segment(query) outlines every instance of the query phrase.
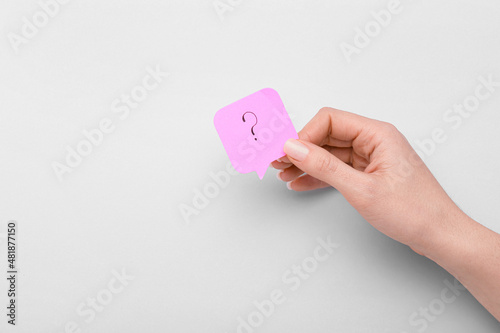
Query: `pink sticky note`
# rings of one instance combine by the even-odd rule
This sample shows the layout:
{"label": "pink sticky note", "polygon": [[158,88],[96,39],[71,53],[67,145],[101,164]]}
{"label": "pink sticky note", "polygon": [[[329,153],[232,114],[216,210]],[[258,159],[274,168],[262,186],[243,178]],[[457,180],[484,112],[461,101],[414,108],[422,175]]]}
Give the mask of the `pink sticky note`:
{"label": "pink sticky note", "polygon": [[260,179],[262,179],[270,163],[275,160],[285,155],[283,148],[286,141],[291,138],[299,139],[297,133],[285,109],[280,97],[276,91],[269,88],[265,88],[233,103],[219,110],[214,117],[214,124],[231,162],[234,168],[241,173],[256,171]]}

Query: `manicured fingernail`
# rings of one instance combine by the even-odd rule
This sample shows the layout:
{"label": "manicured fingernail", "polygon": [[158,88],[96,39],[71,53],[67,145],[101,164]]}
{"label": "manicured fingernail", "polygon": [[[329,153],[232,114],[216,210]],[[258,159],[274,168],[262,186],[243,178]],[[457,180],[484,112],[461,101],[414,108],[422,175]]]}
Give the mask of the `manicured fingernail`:
{"label": "manicured fingernail", "polygon": [[288,189],[288,190],[292,190],[291,185],[291,181],[289,182],[287,182],[286,185]]}
{"label": "manicured fingernail", "polygon": [[282,180],[281,175],[283,172],[283,170],[279,170],[277,174],[276,175],[279,180]]}
{"label": "manicured fingernail", "polygon": [[278,162],[282,162],[282,161],[279,157],[277,160]]}
{"label": "manicured fingernail", "polygon": [[291,139],[287,140],[284,146],[284,152],[290,157],[300,162],[304,160],[307,156],[309,152],[309,150],[305,145],[294,139]]}

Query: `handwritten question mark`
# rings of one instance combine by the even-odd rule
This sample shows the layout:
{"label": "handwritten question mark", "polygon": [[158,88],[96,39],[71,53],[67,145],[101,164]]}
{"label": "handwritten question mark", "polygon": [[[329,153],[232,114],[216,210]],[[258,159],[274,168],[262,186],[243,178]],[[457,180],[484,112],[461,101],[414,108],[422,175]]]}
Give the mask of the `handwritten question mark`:
{"label": "handwritten question mark", "polygon": [[[254,131],[254,127],[257,125],[258,121],[258,119],[256,115],[252,112],[245,112],[242,116],[243,123],[244,122],[246,122],[245,118],[245,114],[250,113],[254,115],[255,117],[255,123],[251,128],[251,132],[254,136],[255,135]],[[255,141],[257,141],[257,138],[254,138]]]}

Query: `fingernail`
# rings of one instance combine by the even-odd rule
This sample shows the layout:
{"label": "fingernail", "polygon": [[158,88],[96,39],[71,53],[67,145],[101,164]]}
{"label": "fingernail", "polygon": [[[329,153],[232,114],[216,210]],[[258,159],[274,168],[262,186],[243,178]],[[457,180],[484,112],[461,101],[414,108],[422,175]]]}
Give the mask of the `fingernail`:
{"label": "fingernail", "polygon": [[294,139],[291,139],[287,140],[284,146],[284,152],[290,157],[300,162],[304,160],[307,156],[309,152],[309,150],[305,145]]}
{"label": "fingernail", "polygon": [[277,174],[276,175],[279,180],[282,180],[281,175],[283,172],[283,170],[279,170]]}
{"label": "fingernail", "polygon": [[292,190],[291,185],[291,181],[289,182],[287,182],[286,185],[288,189],[288,190]]}
{"label": "fingernail", "polygon": [[282,161],[279,157],[277,160],[278,162],[282,162]]}

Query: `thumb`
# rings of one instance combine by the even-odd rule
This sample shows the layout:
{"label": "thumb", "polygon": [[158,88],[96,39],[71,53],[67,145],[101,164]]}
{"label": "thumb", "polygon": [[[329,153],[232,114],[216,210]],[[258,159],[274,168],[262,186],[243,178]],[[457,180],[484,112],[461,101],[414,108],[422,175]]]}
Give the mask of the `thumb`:
{"label": "thumb", "polygon": [[284,146],[284,151],[287,155],[290,161],[300,169],[311,176],[327,183],[335,188],[345,195],[364,187],[363,185],[368,179],[368,175],[351,167],[326,150],[312,143],[293,139],[289,139]]}

